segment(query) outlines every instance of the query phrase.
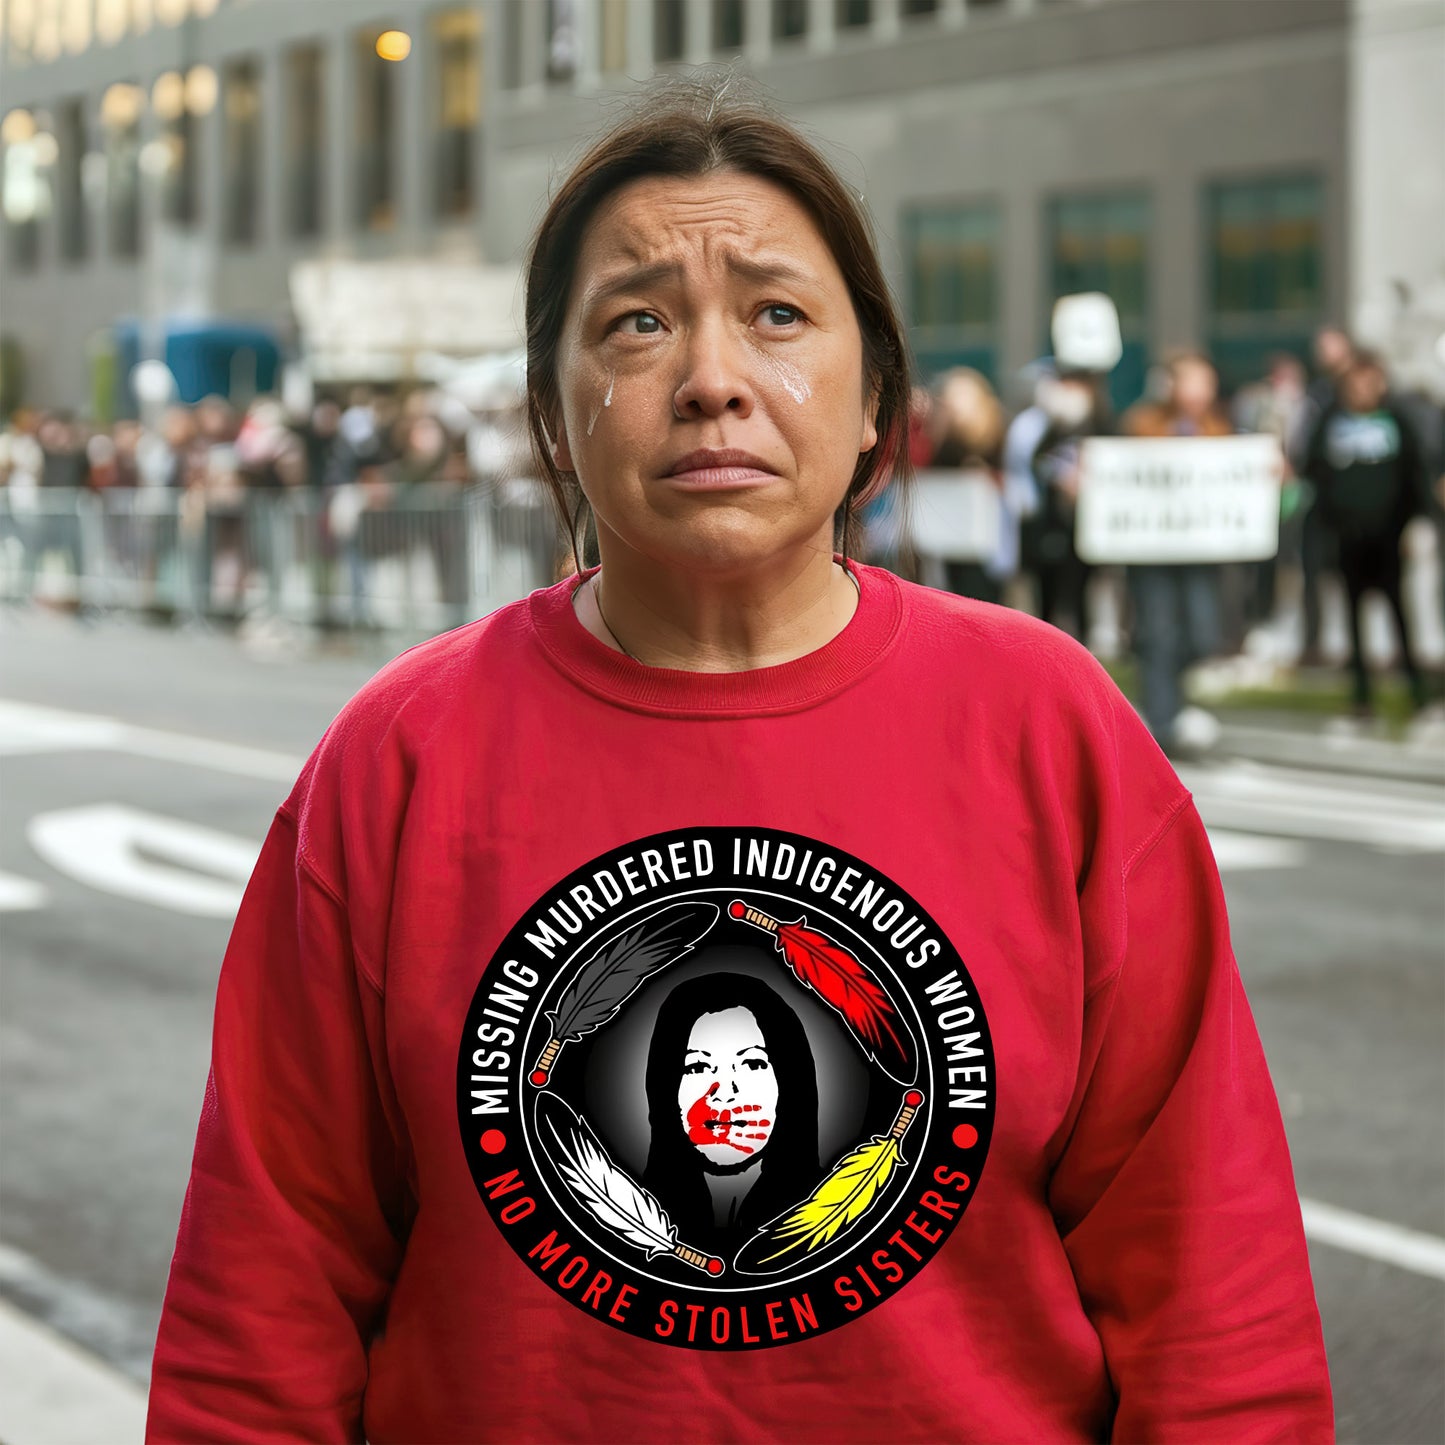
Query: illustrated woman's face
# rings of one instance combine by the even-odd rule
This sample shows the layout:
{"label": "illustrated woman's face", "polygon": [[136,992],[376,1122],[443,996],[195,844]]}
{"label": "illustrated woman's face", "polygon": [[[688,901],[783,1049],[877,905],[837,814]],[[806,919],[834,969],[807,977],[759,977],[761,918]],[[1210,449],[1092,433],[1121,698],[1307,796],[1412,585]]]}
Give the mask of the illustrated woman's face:
{"label": "illustrated woman's face", "polygon": [[689,1036],[678,1093],[678,1105],[682,1126],[692,1144],[708,1163],[721,1166],[734,1165],[760,1153],[771,1136],[776,1117],[778,1082],[760,1029],[751,1011],[739,1006],[700,1016]]}

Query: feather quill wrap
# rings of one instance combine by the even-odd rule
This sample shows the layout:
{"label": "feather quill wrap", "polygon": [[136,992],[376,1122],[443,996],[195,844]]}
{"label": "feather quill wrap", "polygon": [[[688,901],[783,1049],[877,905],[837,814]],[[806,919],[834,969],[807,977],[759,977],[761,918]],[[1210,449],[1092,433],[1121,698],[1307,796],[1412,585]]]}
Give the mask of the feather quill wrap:
{"label": "feather quill wrap", "polygon": [[649,976],[692,951],[718,918],[720,910],[712,903],[690,903],[667,906],[645,917],[596,952],[580,969],[547,1017],[551,1035],[529,1078],[537,1088],[546,1084],[563,1045],[578,1041],[610,1020]]}
{"label": "feather quill wrap", "polygon": [[809,1197],[764,1227],[736,1253],[734,1268],[744,1274],[773,1274],[791,1267],[798,1255],[812,1254],[843,1234],[873,1209],[902,1161],[901,1141],[922,1102],[923,1095],[915,1090],[908,1093],[893,1126],[886,1135],[877,1136],[842,1157]]}
{"label": "feather quill wrap", "polygon": [[674,1255],[711,1275],[722,1273],[722,1263],[679,1242],[676,1228],[660,1202],[613,1162],[588,1125],[559,1096],[547,1094],[539,1101],[538,1116],[544,1151],[573,1196],[609,1232],[644,1252],[648,1260],[660,1255]]}
{"label": "feather quill wrap", "polygon": [[858,958],[822,933],[805,926],[806,919],[786,924],[738,900],[729,905],[731,915],[773,934],[777,946],[795,976],[841,1016],[867,1055],[898,1083],[909,1084],[917,1076],[916,1046],[910,1029],[883,986]]}

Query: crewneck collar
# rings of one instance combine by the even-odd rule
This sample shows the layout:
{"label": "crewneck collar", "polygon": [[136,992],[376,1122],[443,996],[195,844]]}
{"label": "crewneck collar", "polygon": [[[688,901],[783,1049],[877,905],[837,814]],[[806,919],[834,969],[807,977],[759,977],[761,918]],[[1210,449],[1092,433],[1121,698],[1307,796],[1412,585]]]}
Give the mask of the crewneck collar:
{"label": "crewneck collar", "polygon": [[744,716],[788,713],[812,707],[851,685],[878,664],[897,639],[903,608],[901,589],[892,573],[835,555],[835,560],[848,569],[857,581],[860,595],[853,615],[836,636],[816,650],[782,664],[734,672],[702,672],[648,666],[618,652],[591,634],[576,615],[571,594],[600,569],[596,566],[531,594],[528,600],[532,628],[550,661],[576,684],[599,697],[636,711],[675,716]]}

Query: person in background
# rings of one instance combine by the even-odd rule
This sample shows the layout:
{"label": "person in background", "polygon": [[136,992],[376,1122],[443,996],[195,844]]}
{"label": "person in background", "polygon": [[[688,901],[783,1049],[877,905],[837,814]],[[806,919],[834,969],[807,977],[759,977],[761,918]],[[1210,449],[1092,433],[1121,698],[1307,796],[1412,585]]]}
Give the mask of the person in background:
{"label": "person in background", "polygon": [[1250,627],[1270,620],[1277,602],[1279,562],[1299,568],[1304,514],[1308,504],[1307,487],[1288,462],[1307,402],[1306,388],[1307,376],[1303,363],[1293,354],[1282,352],[1270,357],[1266,377],[1239,390],[1230,409],[1235,429],[1242,433],[1270,435],[1278,442],[1286,465],[1281,491],[1280,548],[1277,556],[1247,566],[1248,583],[1243,598],[1244,623]]}
{"label": "person in background", "polygon": [[1039,378],[1035,401],[1046,422],[1029,461],[1038,502],[1037,509],[1024,519],[1022,530],[1023,563],[1039,580],[1039,616],[1081,641],[1089,634],[1086,595],[1091,569],[1078,555],[1074,540],[1082,445],[1088,437],[1109,435],[1113,431],[1112,416],[1101,376],[1080,370],[1048,370]]}
{"label": "person in background", "polygon": [[[21,595],[32,597],[41,562],[48,552],[62,554],[78,600],[83,602],[84,586],[78,493],[91,486],[91,473],[87,450],[86,427],[66,411],[44,414],[35,433],[41,452],[38,504],[33,546],[26,553]],[[79,611],[83,617],[87,610],[81,604]]]}
{"label": "person in background", "polygon": [[1388,379],[1382,360],[1371,352],[1359,351],[1340,380],[1336,401],[1324,411],[1306,446],[1305,470],[1316,488],[1319,522],[1336,546],[1349,606],[1353,706],[1360,717],[1373,715],[1369,673],[1362,639],[1361,606],[1365,593],[1378,589],[1389,603],[1398,631],[1401,657],[1415,708],[1426,705],[1425,680],[1414,653],[1402,601],[1401,539],[1410,520],[1429,509],[1429,485],[1422,445],[1405,413],[1388,396]]}
{"label": "person in background", "polygon": [[[1317,332],[1313,344],[1314,373],[1307,388],[1289,453],[1295,472],[1305,476],[1304,459],[1308,443],[1325,412],[1334,404],[1339,381],[1354,359],[1354,345],[1345,331],[1328,325]],[[1337,571],[1333,534],[1325,527],[1311,497],[1307,499],[1301,525],[1301,547],[1303,630],[1301,662],[1317,664],[1320,660],[1321,609],[1320,590],[1323,575]]]}
{"label": "person in background", "polygon": [[[983,479],[996,490],[1001,487],[1002,450],[1006,420],[1002,406],[985,376],[969,367],[949,369],[939,380],[934,414],[935,438],[930,465],[931,469],[958,471],[962,478]],[[980,560],[944,559],[945,589],[955,594],[995,603],[1001,600],[998,548],[991,557]]]}
{"label": "person in background", "polygon": [[[1133,614],[1133,641],[1141,672],[1142,711],[1149,729],[1166,753],[1172,756],[1209,746],[1217,735],[1218,722],[1197,708],[1185,709],[1182,682],[1186,668],[1216,652],[1220,642],[1219,568],[1216,564],[1131,564],[1127,574]],[[1218,437],[1232,434],[1231,422],[1218,405],[1218,374],[1209,358],[1198,351],[1180,351],[1165,362],[1167,393],[1163,402],[1140,402],[1122,418],[1122,432],[1133,437]]]}

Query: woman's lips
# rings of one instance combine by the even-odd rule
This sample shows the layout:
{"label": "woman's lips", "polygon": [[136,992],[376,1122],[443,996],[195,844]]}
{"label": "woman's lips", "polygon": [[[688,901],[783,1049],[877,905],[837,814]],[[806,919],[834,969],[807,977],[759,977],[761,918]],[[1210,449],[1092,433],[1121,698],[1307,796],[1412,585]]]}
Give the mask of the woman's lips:
{"label": "woman's lips", "polygon": [[663,480],[686,491],[723,490],[756,488],[778,480],[775,474],[754,467],[742,466],[722,466],[692,468],[671,474]]}
{"label": "woman's lips", "polygon": [[686,490],[721,490],[762,486],[779,479],[755,455],[733,448],[706,448],[697,450],[677,460],[664,477],[666,481]]}

